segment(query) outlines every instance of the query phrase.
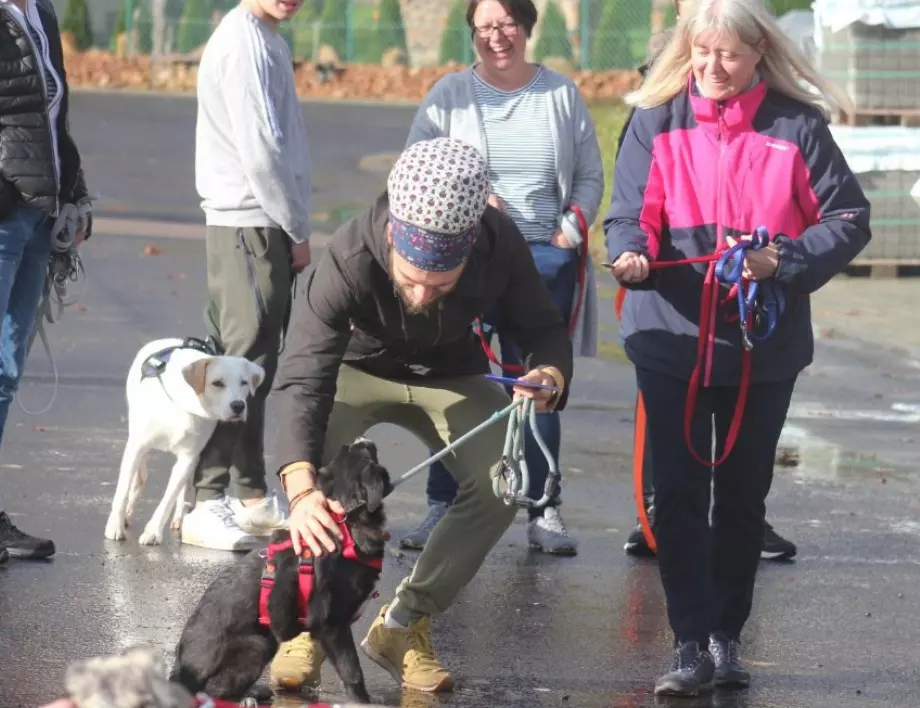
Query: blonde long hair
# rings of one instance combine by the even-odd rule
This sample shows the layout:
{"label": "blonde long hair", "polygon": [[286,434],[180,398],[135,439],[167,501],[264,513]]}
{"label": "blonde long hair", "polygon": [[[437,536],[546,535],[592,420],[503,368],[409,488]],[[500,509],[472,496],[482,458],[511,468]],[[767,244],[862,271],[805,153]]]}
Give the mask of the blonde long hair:
{"label": "blonde long hair", "polygon": [[[655,62],[641,87],[625,96],[626,104],[648,109],[661,105],[672,99],[684,89],[691,71],[691,46],[694,38],[710,30],[725,32],[737,36],[745,45],[756,46],[765,39],[766,49],[757,69],[768,87],[794,99],[815,107],[829,118],[832,106],[851,113],[853,105],[847,93],[830,81],[821,76],[801,50],[787,38],[761,0],[685,0],[683,11],[671,39]],[[799,78],[816,89],[816,93],[800,85]]]}

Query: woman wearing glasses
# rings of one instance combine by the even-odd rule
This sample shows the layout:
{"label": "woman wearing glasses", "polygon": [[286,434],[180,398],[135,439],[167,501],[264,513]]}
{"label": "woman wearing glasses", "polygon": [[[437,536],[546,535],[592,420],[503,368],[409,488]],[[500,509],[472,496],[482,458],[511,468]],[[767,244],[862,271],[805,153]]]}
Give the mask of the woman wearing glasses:
{"label": "woman wearing glasses", "polygon": [[[556,306],[570,324],[576,356],[596,355],[596,299],[591,262],[585,267],[584,292],[578,297],[580,261],[586,238],[573,207],[579,207],[588,225],[594,222],[603,192],[603,167],[594,125],[576,86],[568,77],[525,59],[525,51],[539,14],[531,0],[470,0],[466,15],[479,61],[466,70],[447,75],[436,83],[421,105],[411,126],[408,144],[441,136],[454,137],[473,145],[487,157],[492,175],[492,205],[508,213],[529,243],[536,264],[554,298]],[[531,546],[548,553],[575,555],[578,543],[567,532],[558,510],[558,493],[545,509],[529,511],[528,539]],[[455,496],[458,487],[444,466],[436,462],[430,469],[428,484],[429,514],[422,524],[400,541],[404,548],[421,548]],[[549,467],[533,436],[525,436],[525,453],[530,473],[529,497],[541,498]],[[562,435],[558,412],[538,415],[538,430],[558,463]],[[484,314],[486,321],[499,335],[504,366],[522,365],[510,328]]]}

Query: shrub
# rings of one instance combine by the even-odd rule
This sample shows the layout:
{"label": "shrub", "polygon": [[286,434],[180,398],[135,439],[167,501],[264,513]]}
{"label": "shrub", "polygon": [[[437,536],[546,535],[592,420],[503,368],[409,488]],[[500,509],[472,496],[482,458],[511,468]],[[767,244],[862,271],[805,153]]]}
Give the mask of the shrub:
{"label": "shrub", "polygon": [[61,32],[70,32],[74,37],[78,49],[83,50],[90,48],[93,43],[93,36],[89,12],[85,0],[68,0],[65,10],[63,21],[61,27]]}
{"label": "shrub", "polygon": [[440,41],[439,58],[441,65],[452,61],[462,64],[469,62],[469,28],[466,22],[466,3],[461,0],[456,0],[452,6]]}
{"label": "shrub", "polygon": [[394,47],[400,50],[406,55],[408,55],[405,30],[399,0],[381,0],[379,10],[377,39],[381,53]]}
{"label": "shrub", "polygon": [[549,57],[557,57],[571,60],[573,56],[572,48],[568,35],[568,30],[564,16],[554,0],[549,0],[545,8],[539,28],[539,35],[535,49],[535,59],[540,62]]}

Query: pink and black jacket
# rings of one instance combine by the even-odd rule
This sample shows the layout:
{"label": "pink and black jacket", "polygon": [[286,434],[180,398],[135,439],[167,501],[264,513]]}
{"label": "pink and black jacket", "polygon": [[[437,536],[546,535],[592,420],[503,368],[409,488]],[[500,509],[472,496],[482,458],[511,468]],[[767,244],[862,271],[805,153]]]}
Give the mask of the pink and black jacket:
{"label": "pink and black jacket", "polygon": [[[603,224],[610,261],[631,250],[655,260],[674,260],[711,254],[730,236],[749,234],[763,224],[776,239],[782,256],[774,280],[785,291],[787,306],[773,334],[753,347],[751,382],[766,382],[792,378],[811,363],[814,349],[809,296],[842,270],[870,241],[870,206],[819,111],[768,88],[764,82],[722,103],[701,97],[691,79],[687,89],[663,106],[635,111],[616,162],[612,204]],[[634,365],[689,380],[696,361],[702,287],[706,264],[658,269],[643,283],[633,285],[625,299],[621,332],[627,354]],[[738,323],[728,323],[721,313],[714,313],[715,326],[703,378],[704,385],[738,385],[741,371],[741,341]]]}

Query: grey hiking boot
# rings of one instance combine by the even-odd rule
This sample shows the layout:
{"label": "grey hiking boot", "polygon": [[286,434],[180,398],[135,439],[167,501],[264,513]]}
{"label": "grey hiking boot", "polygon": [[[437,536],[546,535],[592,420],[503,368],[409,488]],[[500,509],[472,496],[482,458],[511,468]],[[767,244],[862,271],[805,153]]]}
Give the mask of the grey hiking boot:
{"label": "grey hiking boot", "polygon": [[543,516],[537,517],[529,521],[527,532],[528,539],[530,546],[549,554],[568,555],[577,555],[578,542],[569,535],[557,507],[546,507]]}
{"label": "grey hiking boot", "polygon": [[715,667],[715,686],[722,686],[745,687],[750,686],[751,678],[750,674],[740,661],[740,645],[738,641],[729,639],[724,633],[713,633],[710,638],[709,645],[709,650],[714,659]]}
{"label": "grey hiking boot", "polygon": [[411,531],[399,541],[400,548],[418,550],[423,549],[431,533],[436,525],[447,512],[449,508],[449,504],[437,501],[429,501],[429,510],[427,515],[420,525]]}
{"label": "grey hiking boot", "polygon": [[694,697],[713,690],[715,669],[713,657],[707,649],[701,649],[696,641],[682,643],[676,650],[674,662],[671,671],[658,679],[655,685],[655,695],[686,696]]}

